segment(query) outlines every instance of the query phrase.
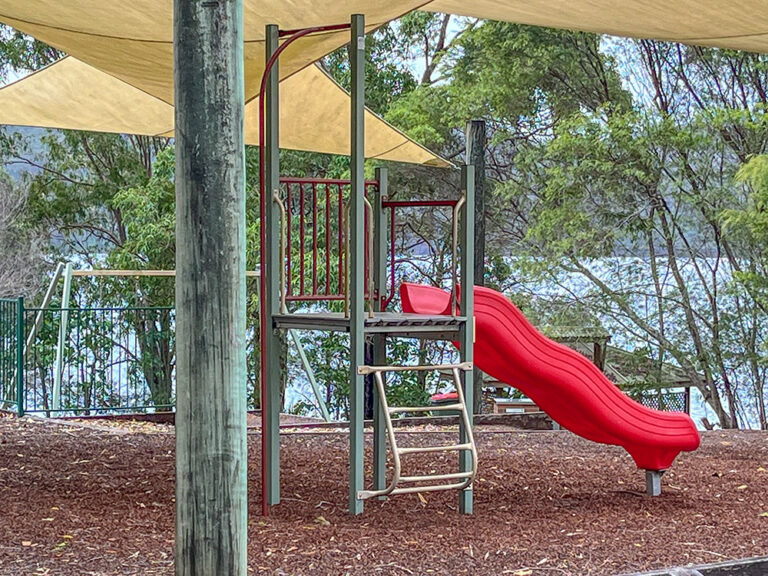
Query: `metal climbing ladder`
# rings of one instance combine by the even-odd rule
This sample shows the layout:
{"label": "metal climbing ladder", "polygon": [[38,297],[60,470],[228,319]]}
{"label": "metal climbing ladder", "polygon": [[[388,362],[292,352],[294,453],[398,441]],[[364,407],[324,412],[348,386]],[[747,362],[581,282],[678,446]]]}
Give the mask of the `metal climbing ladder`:
{"label": "metal climbing ladder", "polygon": [[[385,423],[394,466],[392,478],[388,486],[380,490],[360,490],[357,497],[362,500],[391,495],[450,490],[471,490],[477,470],[477,452],[460,376],[460,371],[472,371],[472,362],[466,362],[458,364],[433,366],[360,366],[357,371],[361,375],[374,375]],[[456,403],[424,407],[390,407],[387,399],[384,375],[386,372],[429,371],[435,370],[451,370],[458,397]],[[391,416],[400,413],[425,412],[427,411],[459,411],[465,436],[459,443],[448,445],[409,447],[398,447]],[[465,452],[470,454],[471,466],[469,470],[454,473],[407,476],[401,475],[402,466],[401,457],[408,454],[434,452]],[[410,484],[401,488],[400,484]]]}

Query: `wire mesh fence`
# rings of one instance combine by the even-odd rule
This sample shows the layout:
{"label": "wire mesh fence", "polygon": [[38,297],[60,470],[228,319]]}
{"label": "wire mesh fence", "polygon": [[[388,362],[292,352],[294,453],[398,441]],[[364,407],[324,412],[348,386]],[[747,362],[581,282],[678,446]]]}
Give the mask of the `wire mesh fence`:
{"label": "wire mesh fence", "polygon": [[633,395],[633,399],[647,407],[658,410],[690,413],[690,388],[680,390],[658,390],[644,391],[637,394]]}
{"label": "wire mesh fence", "polygon": [[[0,299],[0,409],[18,412],[44,413],[54,416],[68,415],[82,416],[118,412],[135,413],[173,410],[175,402],[175,312],[173,307],[25,308],[22,299]],[[677,390],[647,391],[631,394],[634,399],[648,407],[660,410],[690,412],[690,393],[688,389]],[[256,404],[253,391],[257,389],[248,378],[249,407]],[[249,357],[254,353],[254,342],[249,338]]]}
{"label": "wire mesh fence", "polygon": [[173,308],[167,307],[147,308],[113,308],[25,309],[23,313],[26,342],[23,357],[23,383],[26,412],[74,415],[91,415],[116,411],[134,412],[168,410],[173,407],[175,396],[175,316]]}

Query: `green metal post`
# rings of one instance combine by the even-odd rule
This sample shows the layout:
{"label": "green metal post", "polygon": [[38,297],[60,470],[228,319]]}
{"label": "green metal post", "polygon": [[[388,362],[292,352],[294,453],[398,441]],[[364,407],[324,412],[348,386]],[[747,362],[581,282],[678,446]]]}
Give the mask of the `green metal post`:
{"label": "green metal post", "polygon": [[24,297],[19,297],[17,301],[16,328],[16,392],[17,412],[19,417],[24,416],[24,409],[25,405],[24,398]]}
{"label": "green metal post", "polygon": [[[374,233],[373,237],[374,247],[374,260],[373,264],[374,282],[378,295],[375,301],[375,311],[382,311],[382,302],[387,293],[387,234],[388,224],[387,215],[382,204],[388,193],[388,174],[386,169],[377,167],[375,177],[378,182],[378,193],[376,198],[371,199],[373,209]],[[378,388],[374,386],[373,423],[374,432],[373,437],[373,490],[383,490],[386,486],[386,440],[387,434],[382,404],[378,394]],[[374,334],[372,339],[373,351],[373,364],[377,366],[386,365],[386,336],[382,334]],[[373,375],[367,377],[372,379]],[[382,500],[387,498],[382,496]]]}
{"label": "green metal post", "polygon": [[[280,258],[279,254],[280,236],[280,215],[278,206],[273,200],[273,193],[279,190],[279,64],[276,60],[267,80],[265,99],[266,112],[265,139],[265,223],[266,239],[264,271],[266,275],[266,291],[263,296],[266,300],[266,341],[262,345],[267,377],[266,385],[267,395],[266,401],[267,409],[262,411],[266,470],[267,502],[270,506],[280,503],[279,469],[280,465],[279,422],[281,403],[281,371],[280,360],[282,343],[274,327],[274,316],[280,312]],[[268,61],[279,47],[279,27],[269,24],[266,28],[266,60]]]}
{"label": "green metal post", "polygon": [[[473,362],[474,330],[474,245],[475,238],[474,229],[475,220],[474,215],[475,200],[474,195],[474,166],[463,166],[461,175],[462,187],[465,198],[461,220],[460,247],[461,257],[461,289],[460,306],[461,314],[467,319],[460,333],[460,342],[461,346],[460,357],[460,362]],[[462,371],[462,380],[470,424],[471,426],[473,422],[472,408],[474,399],[473,371]],[[473,492],[471,488],[461,491],[459,499],[460,513],[471,514],[473,510]],[[472,469],[471,454],[467,451],[462,451],[460,455],[460,471],[465,472]],[[460,442],[464,443],[468,441],[466,429],[460,424]]]}
{"label": "green metal post", "polygon": [[349,218],[350,222],[349,254],[350,326],[350,399],[349,406],[350,434],[349,509],[351,514],[360,514],[363,510],[363,502],[357,495],[364,487],[364,377],[358,373],[358,367],[364,364],[364,310],[365,306],[364,293],[364,257],[365,251],[364,228],[364,199],[365,187],[364,164],[364,100],[365,32],[363,15],[355,14],[351,20],[351,39],[349,51],[351,76],[351,156],[350,161],[351,183]]}
{"label": "green metal post", "polygon": [[174,0],[174,26],[176,257],[176,355],[177,359],[175,576],[247,576],[247,532],[246,325],[246,233],[244,115],[243,0],[207,1]]}

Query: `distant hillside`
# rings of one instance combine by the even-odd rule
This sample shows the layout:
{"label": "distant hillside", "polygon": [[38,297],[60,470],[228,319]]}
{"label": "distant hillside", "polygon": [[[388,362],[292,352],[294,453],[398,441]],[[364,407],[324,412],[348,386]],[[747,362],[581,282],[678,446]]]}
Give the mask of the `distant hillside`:
{"label": "distant hillside", "polygon": [[[36,157],[41,155],[43,151],[43,146],[41,139],[48,133],[47,129],[28,127],[7,127],[6,132],[10,134],[18,133],[22,135],[26,141],[28,148],[30,157]],[[38,170],[23,164],[11,163],[3,166],[3,169],[15,180],[20,179],[24,173],[35,172]]]}

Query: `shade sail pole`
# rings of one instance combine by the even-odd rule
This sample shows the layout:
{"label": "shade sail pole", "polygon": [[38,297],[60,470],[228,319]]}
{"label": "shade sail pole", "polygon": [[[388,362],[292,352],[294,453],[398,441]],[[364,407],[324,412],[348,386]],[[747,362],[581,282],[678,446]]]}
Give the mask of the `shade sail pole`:
{"label": "shade sail pole", "polygon": [[246,486],[245,225],[243,27],[243,0],[196,1],[174,0],[175,117],[176,127],[176,220],[177,394],[176,439],[176,576],[224,575],[246,576],[247,508]]}

